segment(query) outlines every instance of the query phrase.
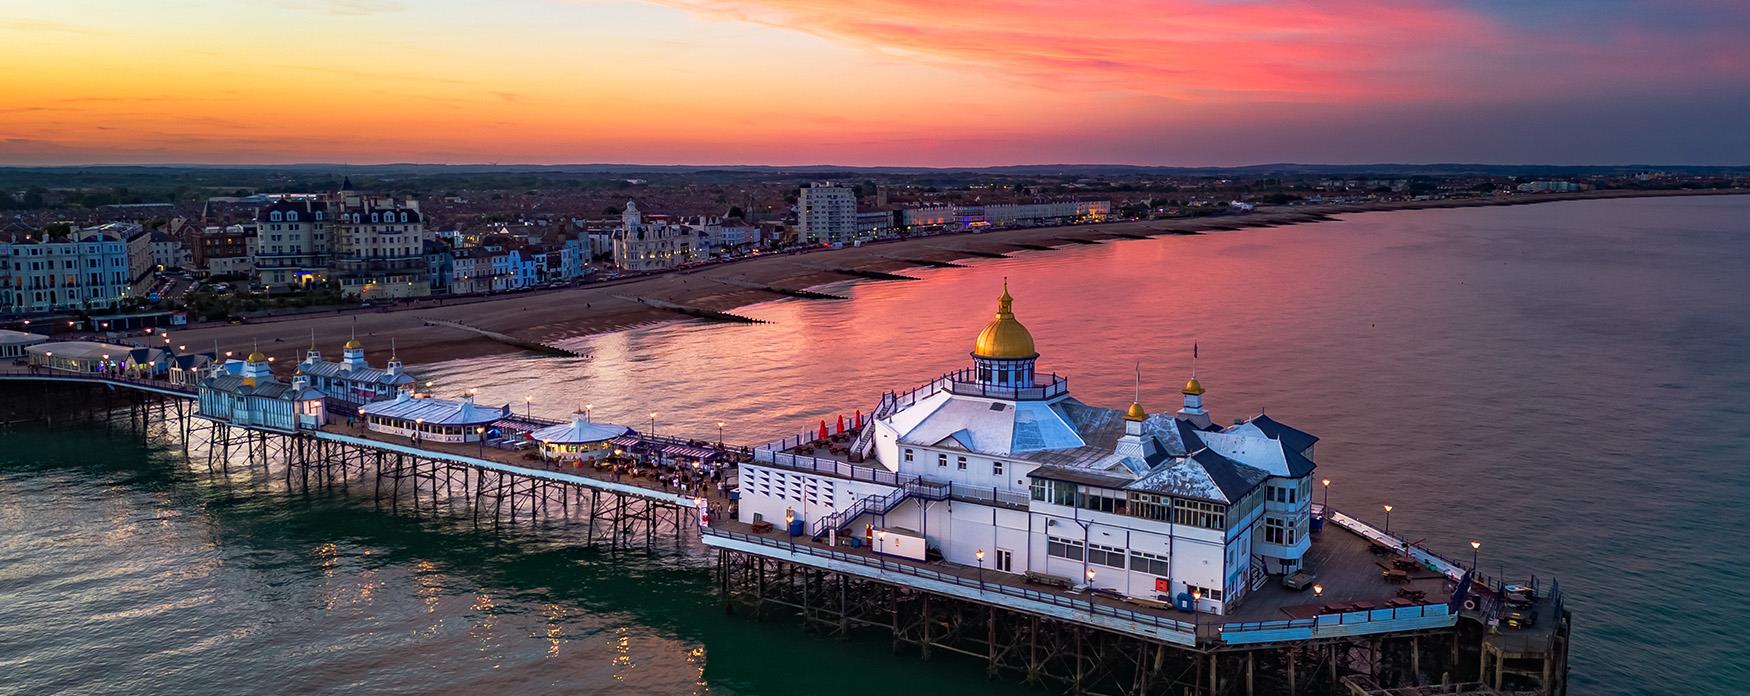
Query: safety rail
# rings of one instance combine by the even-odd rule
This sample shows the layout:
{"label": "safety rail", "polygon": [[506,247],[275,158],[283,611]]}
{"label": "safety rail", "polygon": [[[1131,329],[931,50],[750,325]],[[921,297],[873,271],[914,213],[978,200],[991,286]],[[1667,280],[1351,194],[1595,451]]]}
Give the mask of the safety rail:
{"label": "safety rail", "polygon": [[198,389],[193,385],[176,384],[161,378],[144,378],[123,376],[117,374],[73,372],[45,369],[34,370],[12,368],[0,370],[0,377],[49,380],[57,381],[109,384],[130,387],[135,387],[173,393],[180,396],[195,397]]}
{"label": "safety rail", "polygon": [[816,556],[886,571],[892,571],[989,593],[1025,599],[1146,625],[1190,635],[1196,635],[1198,624],[1103,605],[1076,598],[994,582],[986,582],[903,563],[807,545],[798,545],[761,536],[708,527],[701,530],[705,536],[721,536],[763,546]]}
{"label": "safety rail", "polygon": [[865,421],[850,450],[866,459],[874,454],[874,425],[875,421],[889,417],[897,411],[897,399],[894,393],[890,391],[883,394],[875,409],[871,413],[871,417]]}
{"label": "safety rail", "polygon": [[755,449],[753,453],[754,463],[799,471],[827,474],[853,480],[867,481],[893,486],[899,486],[919,480],[918,476],[899,474],[882,469],[860,466],[840,461],[793,454],[776,450],[768,445]]}

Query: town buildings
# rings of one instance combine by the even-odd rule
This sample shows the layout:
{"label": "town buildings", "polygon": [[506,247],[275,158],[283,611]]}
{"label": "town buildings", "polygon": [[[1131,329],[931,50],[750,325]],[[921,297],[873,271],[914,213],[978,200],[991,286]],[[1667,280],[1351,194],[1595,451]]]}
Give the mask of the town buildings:
{"label": "town buildings", "polygon": [[797,207],[797,216],[800,241],[807,244],[826,245],[850,242],[856,234],[857,217],[856,194],[852,188],[828,182],[816,182],[800,189]]}
{"label": "town buildings", "polygon": [[[1214,425],[1204,406],[1204,388],[1193,375],[1181,391],[1184,403],[1176,413],[1149,413],[1138,399],[1123,410],[1091,406],[1074,399],[1064,376],[1038,373],[1033,336],[1017,319],[1006,287],[993,318],[972,343],[971,366],[903,394],[889,393],[874,412],[875,418],[834,464],[831,444],[813,436],[762,448],[740,474],[740,521],[802,519],[814,535],[857,535],[879,552],[924,559],[926,547],[949,562],[1009,574],[1035,574],[1154,601],[1183,599],[1203,612],[1225,613],[1268,576],[1297,570],[1308,548],[1314,437],[1261,414],[1224,428]],[[887,542],[910,545],[906,551],[886,547]]]}
{"label": "town buildings", "polygon": [[326,203],[313,195],[283,196],[256,211],[255,227],[256,234],[253,269],[257,284],[271,291],[291,289],[326,280],[334,255],[334,239],[330,236],[331,210]]}
{"label": "town buildings", "polygon": [[117,307],[124,299],[144,296],[150,287],[152,267],[151,236],[139,225],[131,223],[112,223],[94,227],[78,228],[64,224],[40,230],[31,230],[10,226],[0,238],[0,314],[22,314],[105,309]]}
{"label": "town buildings", "polygon": [[1100,221],[1111,215],[1110,201],[1071,201],[955,206],[941,205],[906,209],[901,212],[901,225],[910,228],[937,226],[956,229],[986,227],[1038,226]]}
{"label": "town buildings", "polygon": [[620,226],[613,233],[613,262],[616,267],[632,271],[652,271],[669,269],[704,260],[708,257],[708,242],[703,232],[687,225],[661,218],[645,219],[634,202],[628,201],[623,212]]}

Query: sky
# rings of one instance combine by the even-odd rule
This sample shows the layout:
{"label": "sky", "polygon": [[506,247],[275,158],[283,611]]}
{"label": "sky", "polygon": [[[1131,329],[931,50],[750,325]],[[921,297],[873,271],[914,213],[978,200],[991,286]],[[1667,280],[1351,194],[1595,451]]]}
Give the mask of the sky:
{"label": "sky", "polygon": [[1201,166],[1270,163],[1475,162],[1541,164],[1750,164],[1750,2],[1727,0],[1474,0],[320,0],[0,0],[0,164],[396,162],[720,164],[946,166],[1065,163]]}

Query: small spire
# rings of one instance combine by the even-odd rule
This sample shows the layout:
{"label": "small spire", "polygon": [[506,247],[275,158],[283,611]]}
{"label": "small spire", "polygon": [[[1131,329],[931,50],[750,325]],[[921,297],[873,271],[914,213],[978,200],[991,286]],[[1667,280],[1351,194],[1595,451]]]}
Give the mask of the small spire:
{"label": "small spire", "polygon": [[391,352],[390,361],[397,361],[397,352],[395,346],[395,338],[391,336]]}

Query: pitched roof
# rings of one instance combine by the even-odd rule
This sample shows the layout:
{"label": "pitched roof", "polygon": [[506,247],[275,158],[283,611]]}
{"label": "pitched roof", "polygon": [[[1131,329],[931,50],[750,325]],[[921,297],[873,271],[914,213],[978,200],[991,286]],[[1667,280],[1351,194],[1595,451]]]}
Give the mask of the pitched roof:
{"label": "pitched roof", "polygon": [[494,407],[477,405],[470,400],[456,401],[428,398],[413,398],[403,393],[395,399],[366,404],[360,409],[363,414],[403,420],[422,420],[426,423],[437,425],[484,425],[509,415],[509,405]]}
{"label": "pitched roof", "polygon": [[1261,413],[1246,423],[1257,428],[1269,437],[1280,440],[1290,448],[1297,452],[1303,451],[1319,441],[1318,437],[1274,420],[1265,414]]}

